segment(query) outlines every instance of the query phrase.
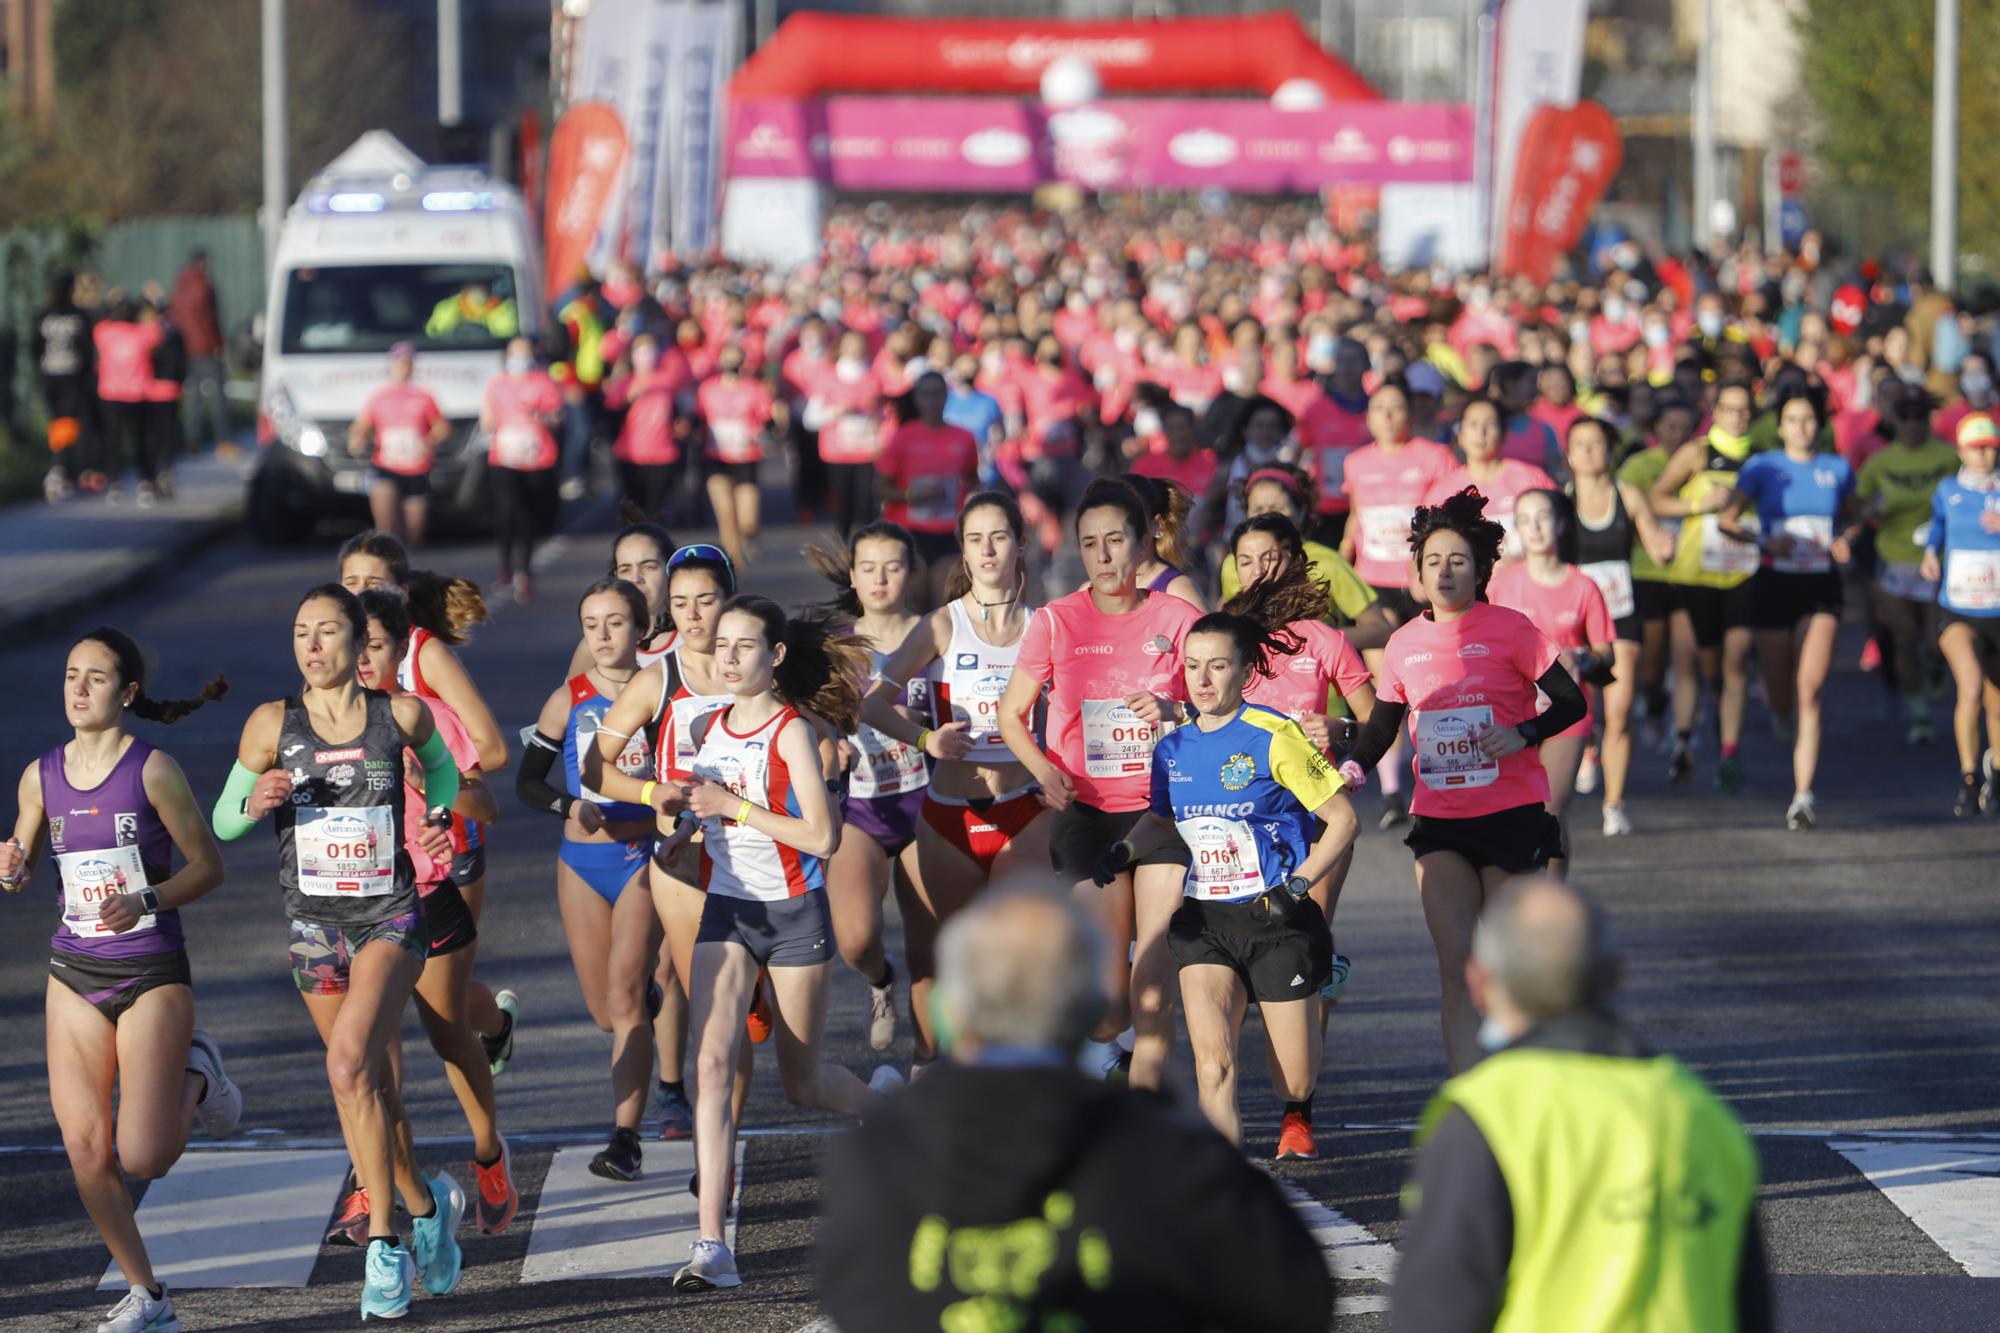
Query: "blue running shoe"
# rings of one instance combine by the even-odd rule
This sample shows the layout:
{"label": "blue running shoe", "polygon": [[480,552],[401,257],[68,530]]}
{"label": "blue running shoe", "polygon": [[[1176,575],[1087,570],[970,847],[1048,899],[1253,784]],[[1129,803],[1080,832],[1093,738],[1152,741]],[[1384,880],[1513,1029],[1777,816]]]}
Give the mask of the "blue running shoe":
{"label": "blue running shoe", "polygon": [[374,1239],[369,1242],[365,1262],[361,1309],[363,1323],[370,1318],[396,1319],[407,1315],[412,1297],[416,1271],[414,1260],[408,1250],[385,1239]]}
{"label": "blue running shoe", "polygon": [[1338,1001],[1347,983],[1351,968],[1350,960],[1346,956],[1336,953],[1332,960],[1330,978],[1320,991],[1320,997],[1324,1003],[1331,1004]]}
{"label": "blue running shoe", "polygon": [[441,1169],[428,1178],[427,1185],[435,1203],[435,1211],[430,1218],[412,1218],[412,1251],[425,1290],[434,1297],[450,1294],[459,1283],[462,1270],[462,1251],[455,1237],[465,1208],[465,1196],[453,1177]]}

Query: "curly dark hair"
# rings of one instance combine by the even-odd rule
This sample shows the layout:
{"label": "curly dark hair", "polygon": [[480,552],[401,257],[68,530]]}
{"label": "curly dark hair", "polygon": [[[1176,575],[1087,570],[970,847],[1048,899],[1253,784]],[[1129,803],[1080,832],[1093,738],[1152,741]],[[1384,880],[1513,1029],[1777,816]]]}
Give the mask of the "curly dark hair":
{"label": "curly dark hair", "polygon": [[1488,581],[1500,558],[1506,532],[1499,523],[1485,517],[1486,498],[1474,487],[1469,486],[1438,504],[1418,507],[1413,516],[1410,546],[1414,559],[1420,563],[1425,545],[1431,536],[1440,532],[1455,532],[1467,542],[1474,560],[1479,598],[1483,599]]}

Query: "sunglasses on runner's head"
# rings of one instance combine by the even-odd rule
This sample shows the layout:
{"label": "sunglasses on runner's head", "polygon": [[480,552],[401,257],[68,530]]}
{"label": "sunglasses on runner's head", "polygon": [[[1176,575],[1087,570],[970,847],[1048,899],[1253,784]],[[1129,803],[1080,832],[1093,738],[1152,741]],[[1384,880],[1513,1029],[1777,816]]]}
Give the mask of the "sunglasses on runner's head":
{"label": "sunglasses on runner's head", "polygon": [[688,561],[696,560],[721,564],[726,574],[729,588],[732,594],[736,586],[733,565],[727,554],[719,547],[709,544],[695,544],[682,547],[674,551],[668,559],[667,566],[669,572]]}

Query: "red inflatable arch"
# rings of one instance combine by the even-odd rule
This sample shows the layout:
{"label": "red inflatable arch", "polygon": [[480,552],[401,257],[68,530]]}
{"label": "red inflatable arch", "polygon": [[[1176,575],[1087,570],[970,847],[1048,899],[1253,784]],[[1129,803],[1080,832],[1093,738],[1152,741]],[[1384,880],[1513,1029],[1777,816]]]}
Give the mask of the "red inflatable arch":
{"label": "red inflatable arch", "polygon": [[1320,84],[1330,101],[1380,100],[1380,94],[1350,67],[1318,46],[1291,12],[1139,22],[1068,23],[1049,21],[925,19],[794,13],[731,79],[732,99],[818,98],[839,94],[937,93],[1021,96],[1037,94],[1042,70],[1057,57],[1076,54],[1094,63],[1109,95],[1269,95],[1289,79],[1304,78]]}

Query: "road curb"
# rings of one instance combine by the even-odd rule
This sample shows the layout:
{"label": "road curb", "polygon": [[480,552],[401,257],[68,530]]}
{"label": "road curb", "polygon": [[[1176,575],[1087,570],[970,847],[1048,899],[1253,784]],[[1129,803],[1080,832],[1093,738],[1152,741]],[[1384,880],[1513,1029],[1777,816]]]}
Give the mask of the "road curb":
{"label": "road curb", "polygon": [[130,592],[171,571],[173,566],[238,530],[243,524],[244,509],[241,497],[231,509],[205,518],[191,517],[177,524],[141,558],[134,552],[122,552],[99,568],[79,574],[54,600],[20,610],[0,607],[0,635],[18,638],[40,635],[76,612]]}

